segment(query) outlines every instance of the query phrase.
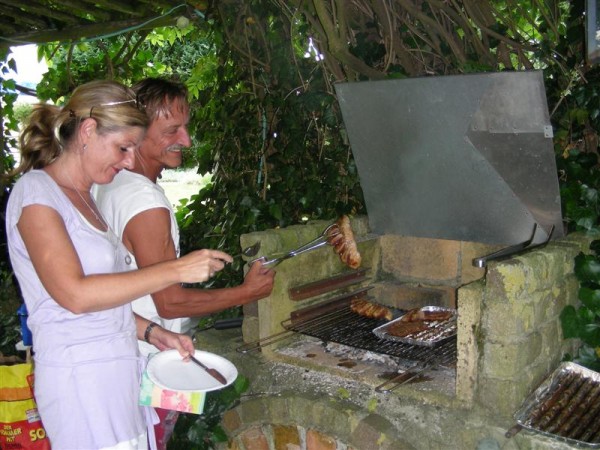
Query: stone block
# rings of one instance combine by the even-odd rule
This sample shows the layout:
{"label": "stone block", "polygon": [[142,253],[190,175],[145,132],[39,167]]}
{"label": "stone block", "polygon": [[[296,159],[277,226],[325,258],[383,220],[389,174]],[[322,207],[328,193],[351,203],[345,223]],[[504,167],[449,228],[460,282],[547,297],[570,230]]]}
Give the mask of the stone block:
{"label": "stone block", "polygon": [[403,440],[399,435],[392,424],[386,419],[378,415],[372,414],[367,416],[358,423],[351,436],[351,443],[354,447],[362,449],[410,450],[415,448]]}
{"label": "stone block", "polygon": [[470,405],[473,402],[477,385],[478,372],[479,350],[480,352],[478,341],[480,328],[483,292],[485,285],[484,281],[477,281],[459,288],[457,295],[458,310],[459,312],[457,320],[457,363],[456,386],[456,395],[459,400]]}
{"label": "stone block", "polygon": [[236,410],[228,410],[223,415],[221,426],[222,425],[227,434],[234,434],[242,425],[242,421],[239,414]]}
{"label": "stone block", "polygon": [[569,351],[569,346],[562,336],[562,330],[559,318],[557,317],[552,320],[544,324],[540,329],[540,333],[542,337],[542,349],[539,358],[542,361],[546,361],[551,364],[562,359],[563,355]]}
{"label": "stone block", "polygon": [[260,232],[256,232],[240,235],[240,251],[248,246],[253,245],[258,241],[262,242],[258,254],[254,258],[272,254],[278,252],[282,247],[281,240],[279,236],[279,230],[267,230]]}
{"label": "stone block", "polygon": [[503,418],[507,420],[511,420],[514,413],[519,408],[526,397],[532,390],[531,381],[525,377],[521,379],[511,380],[503,380],[488,378],[484,376],[480,376],[478,385],[477,402],[494,414],[497,419]]}
{"label": "stone block", "polygon": [[566,304],[566,298],[567,294],[565,288],[565,283],[557,283],[555,286],[545,291],[539,293],[538,300],[535,305],[536,311],[536,316],[542,324],[558,317]]}
{"label": "stone block", "polygon": [[288,404],[291,420],[297,423],[308,425],[313,428],[326,429],[334,435],[342,438],[350,435],[350,424],[352,421],[352,409],[348,409],[348,406],[337,402],[323,402],[311,397],[293,397],[288,399]]}
{"label": "stone block", "polygon": [[547,286],[551,286],[557,279],[559,280],[573,273],[574,269],[574,259],[577,253],[575,252],[565,252],[564,246],[558,245],[549,245],[540,251],[542,254],[547,256],[547,258],[550,262],[549,264],[547,277],[545,280]]}
{"label": "stone block", "polygon": [[381,267],[382,271],[402,280],[408,281],[435,280],[441,284],[445,283],[452,284],[458,281],[461,245],[459,241],[440,240],[392,235],[385,235],[380,238],[382,253],[382,262]]}
{"label": "stone block", "polygon": [[256,341],[260,338],[259,333],[259,321],[258,317],[247,317],[245,316],[242,324],[242,328],[243,340],[247,343]]}
{"label": "stone block", "polygon": [[486,301],[495,303],[502,302],[506,302],[525,297],[526,290],[527,276],[525,272],[525,267],[518,261],[514,259],[496,263],[489,263],[486,281],[487,288]]}
{"label": "stone block", "polygon": [[[226,450],[245,450],[243,449],[242,449],[238,439],[234,439],[236,440],[231,440],[227,443]],[[217,447],[220,448],[224,448],[221,446]]]}
{"label": "stone block", "polygon": [[[294,225],[287,227],[278,229],[279,244],[277,253],[280,252],[286,252],[306,243],[307,242],[313,239],[322,231],[320,226],[313,224],[309,224],[305,225]],[[322,226],[324,229],[325,225]]]}
{"label": "stone block", "polygon": [[262,423],[266,417],[270,417],[271,413],[270,411],[271,403],[268,398],[260,397],[244,403],[238,409],[241,420],[246,424]]}
{"label": "stone block", "polygon": [[522,337],[520,341],[497,343],[486,341],[483,352],[481,374],[490,378],[509,379],[517,379],[519,375],[526,371],[529,366],[535,363],[542,349],[542,336],[537,332]]}
{"label": "stone block", "polygon": [[244,450],[270,450],[268,440],[265,434],[260,426],[255,426],[246,430],[240,435],[240,439],[244,446]]}
{"label": "stone block", "polygon": [[337,444],[336,439],[332,437],[313,429],[306,430],[306,450],[337,450]]}
{"label": "stone block", "polygon": [[407,284],[401,284],[389,282],[377,282],[373,284],[373,297],[383,304],[397,308],[406,310],[429,305],[454,308],[456,307],[456,292],[454,288],[447,286],[430,287],[418,286],[414,286]]}
{"label": "stone block", "polygon": [[258,302],[251,302],[244,305],[243,306],[243,311],[244,317],[258,317]]}
{"label": "stone block", "polygon": [[574,274],[570,276],[565,277],[564,282],[564,293],[561,293],[561,298],[564,299],[564,305],[571,305],[575,306],[579,304],[578,292],[579,290],[579,281]]}
{"label": "stone block", "polygon": [[300,445],[301,441],[299,433],[298,427],[294,426],[276,425],[272,425],[272,431],[274,447],[274,450],[289,450],[300,449]]}
{"label": "stone block", "polygon": [[293,422],[291,412],[292,408],[289,403],[287,397],[279,397],[272,399],[268,418],[275,423],[289,423]]}
{"label": "stone block", "polygon": [[559,240],[553,241],[547,245],[550,246],[558,246],[563,247],[563,252],[565,248],[572,252],[573,259],[579,252],[590,253],[589,247],[592,241],[600,238],[600,234],[592,232],[574,232],[576,233],[571,233]]}
{"label": "stone block", "polygon": [[494,341],[500,341],[514,339],[534,331],[536,322],[536,309],[534,304],[519,302],[493,302],[489,301],[484,303],[484,308],[482,316],[482,332],[488,338]]}

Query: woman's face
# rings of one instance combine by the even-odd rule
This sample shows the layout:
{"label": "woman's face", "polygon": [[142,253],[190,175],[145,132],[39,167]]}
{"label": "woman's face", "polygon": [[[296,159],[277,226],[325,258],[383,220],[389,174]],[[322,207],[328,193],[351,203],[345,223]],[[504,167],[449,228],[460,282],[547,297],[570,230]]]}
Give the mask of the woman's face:
{"label": "woman's face", "polygon": [[86,148],[83,152],[83,165],[84,170],[93,183],[100,184],[106,184],[111,182],[119,171],[133,167],[134,163],[136,149],[138,148],[144,135],[145,129],[138,127],[130,127],[118,132],[103,134],[99,134],[95,131],[91,134]]}

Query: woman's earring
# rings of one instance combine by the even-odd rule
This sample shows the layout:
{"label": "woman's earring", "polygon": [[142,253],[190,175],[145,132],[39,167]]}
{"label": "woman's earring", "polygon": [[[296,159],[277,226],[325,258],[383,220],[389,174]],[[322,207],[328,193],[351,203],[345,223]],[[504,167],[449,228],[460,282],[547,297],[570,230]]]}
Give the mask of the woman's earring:
{"label": "woman's earring", "polygon": [[87,147],[87,144],[83,144],[82,149],[82,151],[86,151]]}

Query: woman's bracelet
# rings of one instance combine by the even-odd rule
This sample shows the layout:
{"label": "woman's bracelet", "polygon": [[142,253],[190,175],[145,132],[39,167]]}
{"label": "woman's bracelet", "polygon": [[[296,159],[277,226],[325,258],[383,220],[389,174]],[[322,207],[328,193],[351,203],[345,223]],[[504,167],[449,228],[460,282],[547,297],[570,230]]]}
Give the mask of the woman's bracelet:
{"label": "woman's bracelet", "polygon": [[149,339],[150,337],[150,335],[154,327],[158,326],[158,324],[154,322],[151,322],[147,327],[145,330],[144,335],[144,341],[147,341],[145,342],[150,343]]}

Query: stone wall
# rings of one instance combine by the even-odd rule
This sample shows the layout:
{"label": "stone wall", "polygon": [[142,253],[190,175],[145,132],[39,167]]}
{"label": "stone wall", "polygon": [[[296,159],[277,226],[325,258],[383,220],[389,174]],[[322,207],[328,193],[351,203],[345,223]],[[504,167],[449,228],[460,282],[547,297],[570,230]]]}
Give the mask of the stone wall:
{"label": "stone wall", "polygon": [[580,251],[588,252],[589,244],[593,238],[582,234],[575,234],[550,243],[543,248],[527,252],[503,262],[491,263],[488,268],[486,279],[463,286],[458,291],[459,327],[459,357],[457,375],[457,395],[467,401],[475,401],[494,409],[500,414],[509,415],[517,409],[525,397],[541,383],[559,364],[564,354],[573,351],[574,341],[565,341],[562,336],[559,315],[565,306],[577,304],[578,282],[573,271],[575,257]]}
{"label": "stone wall", "polygon": [[[515,423],[513,416],[525,399],[559,364],[564,354],[573,350],[573,342],[562,339],[559,314],[567,304],[577,304],[578,283],[573,273],[574,257],[581,251],[587,252],[593,236],[574,234],[503,261],[489,263],[486,269],[472,268],[471,260],[497,249],[475,244],[392,236],[370,236],[366,218],[354,218],[353,224],[365,266],[369,268],[369,283],[375,283],[379,292],[388,293],[379,299],[397,307],[408,293],[414,293],[410,306],[418,305],[421,289],[437,291],[439,304],[458,307],[458,359],[455,391],[451,394],[407,385],[389,394],[374,394],[373,387],[357,379],[348,379],[277,359],[271,346],[254,355],[230,355],[242,372],[252,380],[253,392],[238,407],[228,413],[225,422],[231,440],[226,448],[241,450],[305,449],[370,450],[414,448],[419,450],[446,449],[568,449],[569,445],[525,430],[510,440],[503,435]],[[293,302],[287,299],[288,288],[311,282],[347,270],[328,246],[287,261],[277,267],[276,285],[270,297],[244,308],[243,340],[247,342],[282,331],[281,323],[290,313],[320,299]],[[327,226],[327,221],[246,235],[241,238],[242,248],[261,240],[263,254],[280,253],[312,239]],[[371,432],[368,442],[359,440],[359,429]],[[308,436],[321,436],[309,442],[320,442],[321,447],[308,447]],[[290,438],[288,447],[277,444],[284,435]],[[438,274],[436,279],[427,278],[432,273]]]}
{"label": "stone wall", "polygon": [[265,399],[255,399],[245,402],[239,407],[228,412],[224,417],[223,425],[227,432],[233,437],[226,447],[230,450],[386,450],[406,450],[415,449],[411,444],[406,443],[390,421],[376,414],[367,412],[363,409],[347,405],[342,408],[332,402],[328,405],[315,396],[309,397],[290,395],[280,395],[275,398]]}

